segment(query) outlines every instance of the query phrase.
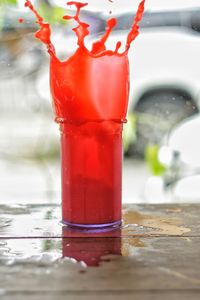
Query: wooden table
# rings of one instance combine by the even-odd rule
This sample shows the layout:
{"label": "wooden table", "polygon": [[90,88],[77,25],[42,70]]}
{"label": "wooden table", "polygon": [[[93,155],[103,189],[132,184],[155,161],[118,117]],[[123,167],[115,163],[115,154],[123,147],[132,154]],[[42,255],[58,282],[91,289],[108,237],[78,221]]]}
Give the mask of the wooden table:
{"label": "wooden table", "polygon": [[99,233],[95,232],[83,232],[75,231],[64,228],[59,224],[60,216],[60,207],[48,205],[44,206],[35,205],[23,206],[0,206],[0,300],[12,299],[19,300],[27,299],[32,300],[70,299],[77,300],[113,299],[154,300],[179,299],[186,300],[200,299],[200,205],[188,205],[130,205],[124,207],[123,218],[124,222],[121,229]]}

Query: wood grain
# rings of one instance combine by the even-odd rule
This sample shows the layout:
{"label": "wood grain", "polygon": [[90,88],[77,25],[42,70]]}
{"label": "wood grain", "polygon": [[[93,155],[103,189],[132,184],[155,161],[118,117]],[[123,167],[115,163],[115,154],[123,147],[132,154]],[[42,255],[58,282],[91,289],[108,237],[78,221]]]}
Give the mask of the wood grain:
{"label": "wood grain", "polygon": [[[162,300],[185,299],[200,299],[200,226],[199,221],[200,205],[136,205],[124,207],[124,223],[122,228],[114,231],[101,233],[83,233],[65,230],[58,224],[59,216],[59,208],[55,206],[38,206],[20,207],[15,215],[13,209],[5,206],[0,207],[1,218],[0,229],[0,299],[5,300],[19,300],[28,299],[32,300],[71,299],[75,300],[118,299]],[[170,229],[170,235],[167,234],[166,228]],[[185,232],[179,228],[186,228]]]}

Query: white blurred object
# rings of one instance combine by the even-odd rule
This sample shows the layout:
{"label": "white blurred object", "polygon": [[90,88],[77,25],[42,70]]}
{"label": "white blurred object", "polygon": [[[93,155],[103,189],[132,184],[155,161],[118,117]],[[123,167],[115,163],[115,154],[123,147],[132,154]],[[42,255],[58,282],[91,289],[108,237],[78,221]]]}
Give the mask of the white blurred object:
{"label": "white blurred object", "polygon": [[[103,11],[101,10],[107,11],[111,9],[113,13],[117,13],[126,11],[130,11],[130,8],[136,9],[140,1],[141,0],[123,0],[123,4],[121,0],[111,0],[113,1],[105,0],[87,0],[86,2],[90,5],[86,8],[95,11]],[[198,0],[166,0],[147,0],[145,5],[146,9],[147,10],[151,9],[152,10],[167,10],[185,8],[190,8],[196,6],[198,6],[200,1]],[[66,7],[65,1],[55,0],[51,0],[52,3],[59,6]],[[19,0],[17,1],[23,2],[23,0]]]}
{"label": "white blurred object", "polygon": [[158,157],[158,158],[161,163],[167,166],[170,166],[172,162],[173,158],[173,152],[171,148],[167,146],[163,146],[163,148],[162,146],[159,152]]}
{"label": "white blurred object", "polygon": [[195,175],[197,176],[193,176],[186,178],[184,178],[177,182],[176,186],[175,187],[174,186],[173,197],[176,202],[200,202],[200,175]]}
{"label": "white blurred object", "polygon": [[200,141],[198,134],[200,131],[200,116],[195,116],[184,122],[175,128],[168,137],[164,139],[164,144],[160,149],[158,156],[159,161],[166,166],[166,171],[163,176],[154,177],[150,177],[146,183],[144,197],[146,201],[152,201],[152,198],[159,199],[159,202],[200,202]]}
{"label": "white blurred object", "polygon": [[164,192],[164,184],[162,178],[161,178],[157,176],[150,176],[146,182],[144,189],[143,197],[145,201],[145,203],[164,203],[169,202],[169,200],[167,196]]}
{"label": "white blurred object", "polygon": [[[111,0],[113,1],[105,0],[88,0],[86,1],[82,1],[88,3],[88,6],[85,7],[85,9],[93,11],[106,12],[108,13],[111,9],[112,13],[114,13],[125,12],[130,10],[130,8],[136,9],[140,1],[141,0],[123,0],[123,2],[122,4],[122,0]],[[61,6],[66,8],[66,1],[62,2],[59,0],[52,0],[52,4],[53,3],[56,5]]]}
{"label": "white blurred object", "polygon": [[178,126],[171,134],[168,142],[168,146],[174,150],[179,152],[181,160],[186,164],[190,166],[190,168],[196,167],[200,167],[200,137],[199,139],[198,134],[200,131],[200,117],[198,116],[199,117],[194,117]]}

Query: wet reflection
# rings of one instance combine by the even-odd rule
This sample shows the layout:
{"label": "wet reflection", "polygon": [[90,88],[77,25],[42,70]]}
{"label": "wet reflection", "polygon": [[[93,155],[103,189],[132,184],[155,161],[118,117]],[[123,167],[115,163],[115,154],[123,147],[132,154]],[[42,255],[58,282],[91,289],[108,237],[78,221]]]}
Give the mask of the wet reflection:
{"label": "wet reflection", "polygon": [[132,256],[136,253],[136,249],[138,248],[142,248],[146,246],[147,246],[143,241],[142,239],[136,238],[125,238],[127,239],[123,239],[121,250],[121,252],[122,256],[127,257]]}
{"label": "wet reflection", "polygon": [[[18,237],[31,237],[58,238],[75,236],[81,238],[83,234],[87,236],[87,234],[91,237],[96,237],[98,234],[95,230],[88,232],[85,230],[73,231],[69,229],[67,230],[62,229],[60,210],[60,206],[56,205],[36,205],[22,206],[16,205],[14,206],[0,205],[0,238]],[[106,229],[103,233],[102,229],[99,233],[103,237],[119,236],[128,237],[135,237],[165,235],[173,235],[173,236],[186,234],[191,230],[188,222],[188,218],[183,217],[186,212],[187,207],[168,206],[162,211],[157,205],[156,209],[152,208],[148,211],[142,206],[124,206],[123,213],[123,223],[120,230],[116,230],[116,228],[110,229]]]}
{"label": "wet reflection", "polygon": [[48,238],[40,239],[36,238],[32,239],[13,239],[5,240],[0,242],[0,265],[14,266],[17,265],[31,265],[40,268],[43,266],[48,266],[53,268],[56,264],[56,268],[64,266],[68,267],[67,272],[71,267],[70,271],[77,271],[83,273],[87,270],[87,267],[95,267],[99,266],[103,267],[106,262],[123,261],[123,257],[130,258],[136,257],[140,252],[137,251],[144,246],[146,250],[149,246],[149,242],[147,243],[136,237],[129,238],[121,237],[121,230],[119,229],[111,232],[113,236],[102,233],[99,233],[95,236],[88,233],[82,233],[77,236],[77,232],[74,233],[73,231],[64,229],[62,238]]}
{"label": "wet reflection", "polygon": [[103,258],[106,255],[121,255],[121,243],[122,245],[121,236],[121,228],[118,228],[111,231],[101,232],[87,232],[74,230],[63,226],[62,251],[63,257],[68,257],[73,258],[77,261],[82,261],[88,266],[99,266],[100,262],[105,261],[109,261],[109,259]]}

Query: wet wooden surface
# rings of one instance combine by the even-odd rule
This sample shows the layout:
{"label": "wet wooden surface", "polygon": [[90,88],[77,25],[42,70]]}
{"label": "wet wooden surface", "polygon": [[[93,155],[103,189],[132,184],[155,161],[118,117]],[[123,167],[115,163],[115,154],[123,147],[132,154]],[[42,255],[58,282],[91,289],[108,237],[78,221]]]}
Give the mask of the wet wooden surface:
{"label": "wet wooden surface", "polygon": [[133,205],[125,206],[123,213],[123,227],[117,230],[98,233],[73,231],[62,227],[59,223],[60,217],[60,208],[56,206],[0,206],[0,299],[5,300],[11,299],[16,300],[31,299],[29,300],[64,299],[85,300],[106,299],[110,300],[117,299],[145,299],[159,300],[174,299],[200,299],[200,205]]}

